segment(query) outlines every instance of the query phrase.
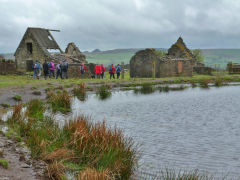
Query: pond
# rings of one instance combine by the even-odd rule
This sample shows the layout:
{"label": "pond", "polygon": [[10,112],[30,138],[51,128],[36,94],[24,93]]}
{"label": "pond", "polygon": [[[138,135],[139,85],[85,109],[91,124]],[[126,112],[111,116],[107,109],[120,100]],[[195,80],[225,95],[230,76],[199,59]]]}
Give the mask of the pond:
{"label": "pond", "polygon": [[157,171],[162,167],[166,167],[180,169],[196,169],[207,171],[211,174],[225,175],[227,173],[232,176],[240,177],[240,86],[227,86],[219,88],[212,87],[208,89],[194,88],[189,88],[183,91],[174,91],[167,93],[161,93],[157,92],[146,95],[136,94],[132,91],[120,91],[112,93],[112,97],[104,101],[98,100],[94,94],[90,94],[86,102],[82,102],[75,99],[73,105],[73,115],[84,114],[91,116],[94,121],[100,121],[105,120],[108,125],[113,126],[115,125],[123,130],[126,135],[132,137],[135,142],[141,145],[141,155],[140,164],[142,169],[149,169],[152,171]]}

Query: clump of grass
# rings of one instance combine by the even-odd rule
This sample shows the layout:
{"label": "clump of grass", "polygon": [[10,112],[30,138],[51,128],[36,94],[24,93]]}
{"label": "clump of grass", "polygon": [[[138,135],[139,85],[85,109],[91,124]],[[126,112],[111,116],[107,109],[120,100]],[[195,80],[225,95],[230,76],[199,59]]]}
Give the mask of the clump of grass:
{"label": "clump of grass", "polygon": [[8,169],[9,168],[8,161],[6,160],[0,160],[0,166],[4,167],[2,168]]}
{"label": "clump of grass", "polygon": [[88,168],[86,169],[85,170],[80,172],[78,178],[78,180],[91,180],[95,179],[100,180],[115,180],[114,174],[113,176],[110,170],[101,168],[97,170],[96,169]]}
{"label": "clump of grass", "polygon": [[51,105],[53,112],[61,111],[60,112],[66,113],[71,111],[71,106],[72,98],[67,91],[63,91],[59,93],[52,93],[48,95],[48,103]]}
{"label": "clump of grass", "polygon": [[22,101],[22,99],[21,95],[16,94],[16,96],[15,94],[12,98],[16,101]]}
{"label": "clump of grass", "polygon": [[3,108],[7,108],[11,107],[9,104],[5,103],[1,103],[1,105]]}
{"label": "clump of grass", "polygon": [[41,91],[33,91],[33,93],[31,94],[37,95],[41,95]]}
{"label": "clump of grass", "polygon": [[145,84],[142,84],[140,88],[136,88],[134,89],[134,93],[139,94],[137,93],[146,94],[150,94],[154,92],[155,91],[153,87],[152,88],[152,84],[148,83],[143,83]]}
{"label": "clump of grass", "polygon": [[200,87],[205,88],[209,88],[209,83],[210,81],[206,79],[202,79],[201,81],[200,79],[199,85],[200,83]]}
{"label": "clump of grass", "polygon": [[154,89],[150,83],[145,83],[145,85],[144,83],[140,89],[140,92],[143,94],[149,94],[154,92]]}
{"label": "clump of grass", "polygon": [[38,87],[35,86],[31,87],[31,90],[36,90],[37,88]]}
{"label": "clump of grass", "polygon": [[217,87],[223,86],[224,84],[224,80],[221,78],[216,78],[214,82],[214,85]]}
{"label": "clump of grass", "polygon": [[162,86],[158,87],[160,93],[161,92],[169,92],[170,89],[168,85],[164,86]]}
{"label": "clump of grass", "polygon": [[27,103],[27,105],[26,116],[32,118],[39,119],[43,119],[44,115],[43,114],[45,110],[46,109],[44,104],[43,101],[42,101],[39,99],[33,99],[31,100]]}
{"label": "clump of grass", "polygon": [[75,97],[76,96],[80,101],[85,101],[87,96],[86,91],[86,87],[85,83],[82,83],[80,84],[76,87],[73,89],[73,93]]}
{"label": "clump of grass", "polygon": [[104,84],[99,87],[98,88],[96,93],[99,98],[103,100],[107,99],[107,98],[111,97],[112,94],[111,93],[110,88],[111,90],[110,86],[109,86],[105,84]]}
{"label": "clump of grass", "polygon": [[18,104],[14,106],[13,109],[13,113],[12,117],[11,117],[6,121],[10,124],[13,124],[17,122],[22,121],[22,106],[23,108],[22,104]]}

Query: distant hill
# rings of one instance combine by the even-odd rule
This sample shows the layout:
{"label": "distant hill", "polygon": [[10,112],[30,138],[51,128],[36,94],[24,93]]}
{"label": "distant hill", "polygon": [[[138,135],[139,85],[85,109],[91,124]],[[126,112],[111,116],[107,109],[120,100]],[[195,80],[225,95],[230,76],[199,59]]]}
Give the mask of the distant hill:
{"label": "distant hill", "polygon": [[[136,49],[132,48],[134,49],[118,49],[103,51],[96,53],[84,53],[86,56],[88,62],[99,63],[106,64],[104,65],[113,64],[111,63],[116,64],[123,62],[128,65],[131,58],[137,51],[141,50],[143,49]],[[202,49],[203,55],[204,53],[205,64],[208,66],[215,67],[215,64],[221,67],[222,68],[226,68],[227,63],[231,61],[234,63],[240,63],[240,49]],[[162,50],[167,51],[167,49],[159,48],[155,48],[158,50]]]}

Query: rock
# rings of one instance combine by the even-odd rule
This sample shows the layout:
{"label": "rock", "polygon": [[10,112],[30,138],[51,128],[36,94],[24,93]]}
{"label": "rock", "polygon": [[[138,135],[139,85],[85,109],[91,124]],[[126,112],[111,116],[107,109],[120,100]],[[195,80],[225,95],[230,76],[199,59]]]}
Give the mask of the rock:
{"label": "rock", "polygon": [[0,158],[3,158],[4,156],[4,151],[1,147],[0,149]]}
{"label": "rock", "polygon": [[25,155],[22,154],[21,156],[20,154],[19,161],[26,161]]}
{"label": "rock", "polygon": [[66,54],[71,56],[77,59],[82,63],[87,63],[86,58],[85,56],[73,42],[72,42],[70,43],[69,43],[65,51]]}

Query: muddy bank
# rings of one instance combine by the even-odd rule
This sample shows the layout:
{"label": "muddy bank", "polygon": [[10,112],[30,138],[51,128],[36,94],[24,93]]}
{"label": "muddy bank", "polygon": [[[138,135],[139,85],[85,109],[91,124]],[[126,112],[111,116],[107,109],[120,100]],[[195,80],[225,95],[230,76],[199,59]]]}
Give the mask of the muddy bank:
{"label": "muddy bank", "polygon": [[0,149],[1,155],[0,160],[4,160],[8,163],[8,167],[7,168],[2,166],[0,166],[0,179],[9,180],[50,180],[47,176],[46,165],[43,161],[39,161],[33,160],[30,157],[30,153],[28,149],[26,147],[24,142],[19,142],[19,138],[18,140],[13,136],[12,138],[6,137],[7,131],[5,132],[4,130],[4,125],[0,125],[0,129],[3,129],[0,134]]}

